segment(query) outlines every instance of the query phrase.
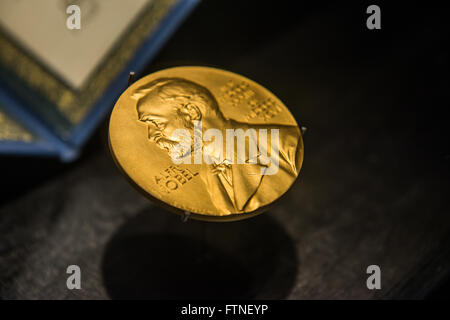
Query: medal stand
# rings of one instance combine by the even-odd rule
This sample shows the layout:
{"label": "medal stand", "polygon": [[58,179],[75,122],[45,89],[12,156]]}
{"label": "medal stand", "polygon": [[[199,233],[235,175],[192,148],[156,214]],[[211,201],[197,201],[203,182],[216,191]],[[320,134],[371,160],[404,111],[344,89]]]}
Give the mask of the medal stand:
{"label": "medal stand", "polygon": [[130,71],[129,73],[128,82],[128,86],[130,86],[134,81],[135,72],[134,71]]}
{"label": "medal stand", "polygon": [[182,222],[187,222],[191,214],[190,212],[186,211],[184,211],[182,218]]}

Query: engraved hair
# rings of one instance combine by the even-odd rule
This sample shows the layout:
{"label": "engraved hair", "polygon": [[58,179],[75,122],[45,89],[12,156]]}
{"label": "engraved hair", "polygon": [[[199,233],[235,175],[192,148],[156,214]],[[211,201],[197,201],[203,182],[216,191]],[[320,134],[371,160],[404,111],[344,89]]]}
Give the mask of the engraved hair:
{"label": "engraved hair", "polygon": [[[180,105],[176,111],[180,112],[180,108],[184,108],[182,112],[190,115],[192,120],[201,120],[202,116],[216,116],[223,117],[223,116],[218,107],[218,105],[215,99],[208,89],[194,82],[180,78],[160,78],[137,89],[132,95],[134,99],[138,100],[137,107],[138,114],[140,115],[142,111],[140,112],[142,100],[149,95],[154,94],[163,102],[177,101]],[[194,106],[198,108],[200,112],[199,116],[195,114],[195,108],[189,108],[189,106]]]}

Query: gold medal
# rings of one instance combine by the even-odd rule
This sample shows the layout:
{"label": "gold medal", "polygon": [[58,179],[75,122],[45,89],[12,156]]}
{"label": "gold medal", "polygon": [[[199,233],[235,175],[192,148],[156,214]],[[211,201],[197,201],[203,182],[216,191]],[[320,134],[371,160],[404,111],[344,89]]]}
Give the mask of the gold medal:
{"label": "gold medal", "polygon": [[219,221],[239,220],[253,216],[265,210],[288,190],[299,174],[303,159],[304,148],[301,132],[295,120],[285,105],[269,91],[253,81],[237,74],[215,68],[190,66],[166,69],[151,74],[134,83],[121,95],[111,114],[109,129],[109,142],[112,155],[117,165],[133,185],[148,197],[174,212],[200,220]]}

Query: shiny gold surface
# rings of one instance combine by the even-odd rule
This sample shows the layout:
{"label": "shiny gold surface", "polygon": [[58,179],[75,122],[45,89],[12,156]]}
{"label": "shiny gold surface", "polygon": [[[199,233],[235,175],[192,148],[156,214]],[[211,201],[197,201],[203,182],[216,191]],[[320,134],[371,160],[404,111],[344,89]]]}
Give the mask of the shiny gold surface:
{"label": "shiny gold surface", "polygon": [[[110,147],[115,162],[131,183],[151,199],[178,213],[190,212],[193,219],[220,221],[235,220],[250,217],[263,211],[287,191],[299,174],[303,158],[303,143],[301,133],[295,120],[283,103],[265,88],[242,76],[219,69],[203,67],[177,67],[156,72],[141,79],[128,88],[117,101],[110,119],[109,134]],[[229,155],[225,149],[227,134],[231,129],[241,129],[245,132],[258,132],[254,139],[257,149],[255,158],[249,149],[244,154],[238,151]],[[185,129],[190,135],[193,147],[186,153],[180,152],[177,159],[192,159],[191,163],[175,163],[172,157],[180,140],[174,140],[175,129]],[[216,138],[205,142],[205,132],[209,129],[216,129],[223,134],[223,146],[214,143]],[[279,154],[276,174],[269,174],[275,163],[271,157]],[[273,141],[278,141],[279,153],[274,152],[269,146],[276,145]],[[250,149],[251,139],[249,135],[244,142],[245,148]],[[195,134],[203,134],[203,141],[195,140]],[[232,148],[239,148],[239,140],[235,140]],[[267,136],[261,135],[267,129]],[[263,140],[268,144],[265,150]],[[198,153],[201,158],[195,158]]]}

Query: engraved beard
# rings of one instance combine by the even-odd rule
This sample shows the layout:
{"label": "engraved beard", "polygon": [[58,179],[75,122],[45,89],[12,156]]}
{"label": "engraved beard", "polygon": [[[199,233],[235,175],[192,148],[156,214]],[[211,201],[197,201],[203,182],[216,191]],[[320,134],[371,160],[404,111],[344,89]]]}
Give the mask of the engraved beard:
{"label": "engraved beard", "polygon": [[178,145],[179,141],[174,140],[169,137],[163,133],[163,132],[157,125],[155,131],[154,129],[151,135],[149,135],[149,140],[155,142],[159,148],[160,148],[167,151],[168,152],[174,152],[172,151],[176,145]]}
{"label": "engraved beard", "polygon": [[163,130],[158,123],[152,121],[148,125],[155,128],[152,133],[148,135],[149,140],[155,142],[158,146],[160,148],[167,151],[170,154],[176,153],[175,155],[178,159],[182,159],[194,153],[194,150],[198,150],[201,148],[195,148],[194,143],[194,127],[191,121],[185,123],[184,129],[191,131],[191,140],[189,145],[182,145],[184,142],[184,140],[176,140],[166,135]]}

